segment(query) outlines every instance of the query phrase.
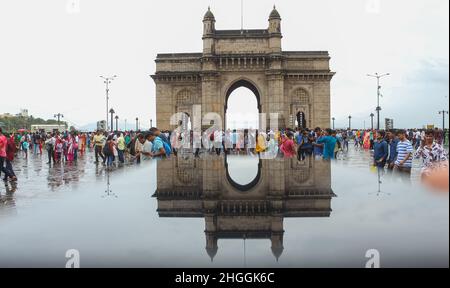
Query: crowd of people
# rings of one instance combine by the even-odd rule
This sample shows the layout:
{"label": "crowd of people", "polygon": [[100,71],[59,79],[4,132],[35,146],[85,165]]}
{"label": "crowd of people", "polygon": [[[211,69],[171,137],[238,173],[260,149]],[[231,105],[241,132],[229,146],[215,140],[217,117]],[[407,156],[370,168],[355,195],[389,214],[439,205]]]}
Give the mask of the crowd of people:
{"label": "crowd of people", "polygon": [[365,149],[373,151],[373,165],[382,169],[394,170],[404,173],[411,173],[413,158],[422,158],[422,174],[425,178],[436,165],[448,165],[447,153],[443,146],[444,136],[441,130],[419,130],[415,129],[390,131],[362,130],[337,130],[316,128],[312,129],[284,129],[280,131],[259,131],[251,129],[239,130],[230,130],[210,129],[197,133],[191,130],[162,131],[154,127],[147,131],[138,131],[110,132],[98,131],[90,133],[66,132],[45,133],[45,132],[5,134],[0,130],[0,167],[5,180],[17,181],[12,164],[17,155],[27,158],[30,153],[37,155],[47,154],[47,164],[54,165],[77,162],[79,155],[85,155],[86,150],[93,151],[95,163],[104,165],[109,168],[127,163],[138,163],[152,159],[191,153],[197,158],[202,154],[232,154],[263,155],[273,157],[296,158],[301,161],[311,156],[328,160],[339,158],[348,152],[350,141],[353,141],[356,149]]}

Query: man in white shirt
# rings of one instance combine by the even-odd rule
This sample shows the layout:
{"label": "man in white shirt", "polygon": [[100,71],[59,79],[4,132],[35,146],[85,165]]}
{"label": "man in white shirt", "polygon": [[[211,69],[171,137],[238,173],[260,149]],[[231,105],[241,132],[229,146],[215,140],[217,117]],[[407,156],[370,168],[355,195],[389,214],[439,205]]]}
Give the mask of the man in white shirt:
{"label": "man in white shirt", "polygon": [[[141,156],[141,160],[145,161],[147,160],[151,160],[152,158],[152,149],[153,145],[151,141],[149,139],[149,135],[146,135],[144,143],[140,142],[143,144],[142,147]],[[140,141],[142,140],[141,138]]]}

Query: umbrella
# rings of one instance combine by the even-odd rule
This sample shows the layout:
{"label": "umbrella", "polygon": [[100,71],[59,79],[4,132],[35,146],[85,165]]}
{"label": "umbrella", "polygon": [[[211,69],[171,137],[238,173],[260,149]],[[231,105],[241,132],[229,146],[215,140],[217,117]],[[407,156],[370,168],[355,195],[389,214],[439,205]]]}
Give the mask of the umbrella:
{"label": "umbrella", "polygon": [[24,129],[18,129],[17,132],[22,133],[22,132],[26,132],[28,130]]}

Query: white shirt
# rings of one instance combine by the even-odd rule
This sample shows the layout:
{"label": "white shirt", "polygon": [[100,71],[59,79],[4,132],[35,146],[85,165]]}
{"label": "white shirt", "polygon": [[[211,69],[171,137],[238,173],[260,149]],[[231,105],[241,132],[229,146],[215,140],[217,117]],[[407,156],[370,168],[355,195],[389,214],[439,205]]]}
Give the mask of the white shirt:
{"label": "white shirt", "polygon": [[220,142],[221,144],[222,140],[222,131],[218,130],[214,131],[214,142]]}
{"label": "white shirt", "polygon": [[[147,141],[144,143],[142,148],[142,152],[149,153],[152,151],[152,147],[153,145],[150,141],[146,140]],[[148,160],[152,159],[152,157],[142,154],[141,155],[141,160]]]}

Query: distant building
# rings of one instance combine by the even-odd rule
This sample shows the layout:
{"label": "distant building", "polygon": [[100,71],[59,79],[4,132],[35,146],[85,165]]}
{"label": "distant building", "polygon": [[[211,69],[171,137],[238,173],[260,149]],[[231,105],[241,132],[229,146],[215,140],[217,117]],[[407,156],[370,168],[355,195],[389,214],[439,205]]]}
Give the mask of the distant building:
{"label": "distant building", "polygon": [[66,125],[62,124],[61,125],[53,124],[38,124],[36,125],[31,125],[31,131],[34,132],[57,132],[57,131],[61,132],[66,130],[67,129]]}
{"label": "distant building", "polygon": [[393,119],[385,118],[385,130],[390,130],[394,129],[394,121]]}
{"label": "distant building", "polygon": [[104,120],[100,120],[102,121],[98,121],[97,124],[97,130],[101,130],[106,131],[106,121]]}
{"label": "distant building", "polygon": [[21,109],[19,113],[15,115],[19,117],[23,117],[27,118],[29,117],[28,110],[29,109]]}

